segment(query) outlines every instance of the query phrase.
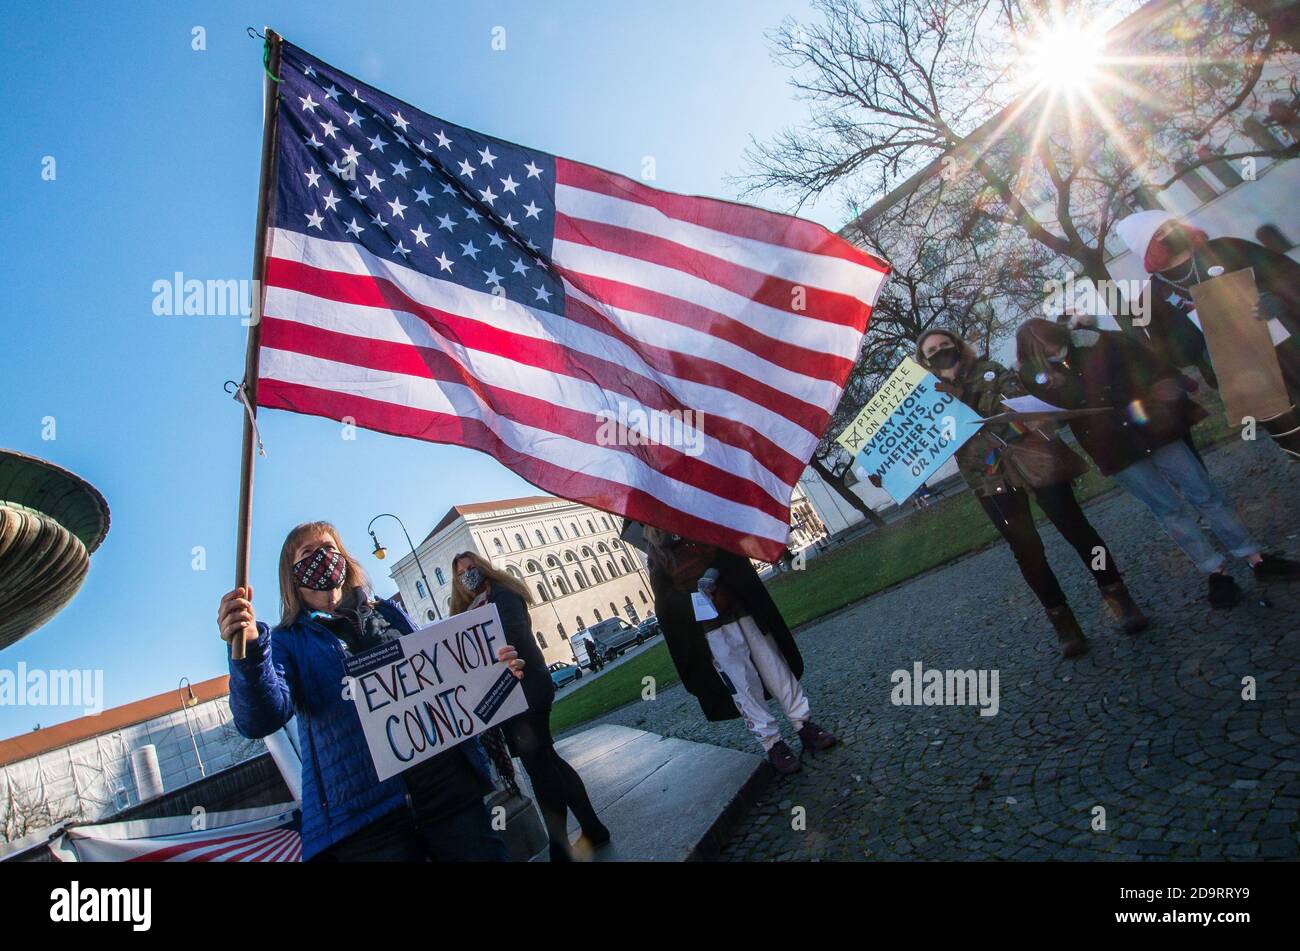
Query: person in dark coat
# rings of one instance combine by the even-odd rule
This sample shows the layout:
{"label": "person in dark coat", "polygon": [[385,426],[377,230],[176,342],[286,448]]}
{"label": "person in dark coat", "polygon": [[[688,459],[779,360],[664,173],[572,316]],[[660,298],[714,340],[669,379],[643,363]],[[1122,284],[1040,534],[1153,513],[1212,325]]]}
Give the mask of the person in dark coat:
{"label": "person in dark coat", "polygon": [[1093,458],[1099,469],[1149,508],[1173,540],[1208,577],[1209,602],[1216,607],[1229,607],[1239,600],[1239,588],[1226,570],[1226,561],[1198,522],[1203,517],[1219,540],[1233,555],[1246,559],[1258,579],[1300,580],[1300,564],[1264,553],[1189,448],[1187,440],[1192,427],[1209,414],[1189,396],[1188,383],[1166,361],[1140,341],[1124,333],[1112,331],[1073,330],[1040,318],[1023,323],[1016,336],[1021,378],[1029,393],[1064,409],[1098,408],[1106,411],[1076,418],[1068,423],[1080,446]]}
{"label": "person in dark coat", "polygon": [[582,830],[578,846],[584,854],[609,842],[612,834],[599,819],[579,774],[556,751],[549,723],[556,688],[532,630],[528,609],[531,599],[523,583],[470,550],[456,555],[452,562],[453,586],[451,613],[456,614],[490,603],[496,606],[505,637],[524,662],[522,685],[529,709],[501,725],[512,754],[520,759],[531,781],[548,835],[551,862],[564,862],[573,860],[567,829],[568,811],[572,811]]}
{"label": "person in dark coat", "polygon": [[[302,836],[304,861],[505,861],[507,854],[503,841],[493,828],[482,797],[492,789],[488,760],[475,737],[385,780],[378,780],[356,707],[340,687],[347,681],[346,658],[412,632],[414,626],[397,603],[373,596],[365,572],[343,545],[335,528],[328,522],[308,522],[293,528],[282,545],[279,562],[281,618],[273,629],[255,617],[251,588],[235,588],[220,599],[218,631],[227,645],[238,635],[246,639],[243,659],[229,657],[231,714],[238,733],[249,738],[267,737],[295,718],[302,759]],[[523,664],[512,646],[501,646],[496,655],[520,677]]]}
{"label": "person in dark coat", "polygon": [[[990,520],[1008,542],[1021,573],[1041,603],[1056,633],[1063,657],[1078,657],[1087,651],[1087,641],[1046,556],[1030,503],[1034,500],[1091,571],[1105,604],[1127,633],[1137,633],[1149,623],[1128,592],[1113,555],[1083,512],[1073,492],[1072,480],[1087,470],[1087,464],[1057,437],[1011,422],[986,424],[955,453],[958,468]],[[986,418],[1008,411],[1002,400],[1026,393],[1017,373],[994,361],[979,358],[971,344],[947,329],[930,329],[917,338],[916,361],[940,378],[940,386]]]}
{"label": "person in dark coat", "polygon": [[1224,274],[1251,268],[1259,295],[1257,317],[1268,322],[1278,364],[1294,410],[1268,428],[1283,449],[1294,455],[1298,452],[1296,433],[1286,431],[1295,425],[1294,405],[1300,403],[1300,262],[1254,241],[1232,237],[1212,237],[1164,210],[1139,212],[1120,221],[1115,228],[1151,279],[1149,324],[1135,329],[1144,336],[1158,355],[1180,369],[1196,366],[1211,387],[1219,385],[1196,314],[1191,288],[1210,278],[1212,268],[1221,267]]}
{"label": "person in dark coat", "polygon": [[[788,626],[748,558],[642,525],[656,614],[675,666],[686,689],[696,697],[710,722],[741,717],[762,745],[772,765],[784,775],[800,770],[800,761],[781,738],[779,725],[766,706],[766,697],[774,696],[795,728],[805,749],[820,751],[835,745],[837,738],[810,720],[810,706],[799,680],[803,672],[803,661]],[[697,622],[691,596],[696,593],[706,596],[717,616]]]}

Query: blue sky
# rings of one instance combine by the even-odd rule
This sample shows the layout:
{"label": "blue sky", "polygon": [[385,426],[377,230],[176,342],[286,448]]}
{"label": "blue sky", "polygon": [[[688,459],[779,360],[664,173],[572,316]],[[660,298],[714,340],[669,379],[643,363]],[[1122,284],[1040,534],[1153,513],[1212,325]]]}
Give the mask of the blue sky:
{"label": "blue sky", "polygon": [[[152,284],[177,272],[198,279],[244,279],[250,274],[261,125],[261,49],[244,28],[269,24],[307,51],[437,116],[517,142],[635,176],[647,154],[655,159],[660,188],[735,198],[726,178],[739,172],[749,136],[767,137],[803,113],[763,36],[787,14],[807,13],[802,2],[510,3],[133,3],[105,16],[100,4],[5,5],[0,30],[5,77],[4,219],[5,367],[0,389],[0,445],[50,459],[93,482],[109,500],[113,526],[78,597],[54,621],[0,654],[0,668],[102,668],[107,707],[224,673],[226,660],[213,623],[218,597],[232,586],[241,411],[222,390],[223,380],[241,377],[246,330],[235,317],[155,317]],[[470,451],[361,432],[349,443],[329,421],[266,410],[259,419],[270,456],[258,462],[253,531],[253,580],[260,617],[276,615],[275,559],[286,530],[303,519],[333,519],[351,547],[369,553],[365,524],[378,512],[395,512],[418,539],[451,505],[535,492],[491,458]],[[75,708],[0,706],[0,738],[78,716]],[[804,215],[834,227],[841,210],[828,200]],[[394,590],[382,562],[364,556],[382,594]],[[382,520],[380,536],[396,553],[404,544],[392,520]],[[206,51],[191,49],[193,27],[206,30]],[[496,26],[505,27],[506,50],[490,48]],[[46,155],[57,162],[54,181],[40,177]],[[196,545],[206,550],[206,571],[191,567]],[[56,439],[41,439],[45,417],[55,419]]]}

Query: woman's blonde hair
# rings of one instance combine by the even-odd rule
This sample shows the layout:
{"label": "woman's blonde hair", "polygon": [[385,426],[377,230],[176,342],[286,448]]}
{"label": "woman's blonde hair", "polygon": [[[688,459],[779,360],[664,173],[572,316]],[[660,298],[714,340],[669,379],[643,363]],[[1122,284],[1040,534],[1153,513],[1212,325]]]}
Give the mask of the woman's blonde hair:
{"label": "woman's blonde hair", "polygon": [[279,559],[279,579],[281,616],[277,627],[284,628],[293,623],[304,608],[292,571],[296,550],[305,539],[319,535],[328,535],[344,559],[346,566],[345,586],[349,588],[362,588],[369,594],[371,586],[367,573],[346,548],[335,526],[328,521],[315,521],[300,524],[290,531],[283,543]]}
{"label": "woman's blonde hair", "polygon": [[494,567],[485,559],[474,551],[465,551],[454,556],[451,561],[452,583],[452,592],[450,613],[454,615],[464,612],[475,598],[475,593],[469,591],[462,585],[456,567],[461,560],[467,560],[480,571],[482,575],[494,585],[498,585],[512,591],[523,599],[526,605],[532,605],[532,600],[530,594],[522,581],[505,571]]}
{"label": "woman's blonde hair", "polygon": [[1023,322],[1016,332],[1017,359],[1023,375],[1030,378],[1037,373],[1045,372],[1053,376],[1059,376],[1061,372],[1052,365],[1050,358],[1072,342],[1068,327],[1040,318],[1032,318]]}

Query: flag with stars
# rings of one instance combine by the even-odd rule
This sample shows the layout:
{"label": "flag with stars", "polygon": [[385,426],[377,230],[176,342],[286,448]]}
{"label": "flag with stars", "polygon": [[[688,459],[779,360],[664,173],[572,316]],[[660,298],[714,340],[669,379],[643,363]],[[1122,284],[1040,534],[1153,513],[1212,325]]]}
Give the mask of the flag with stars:
{"label": "flag with stars", "polygon": [[276,191],[268,222],[257,405],[344,420],[375,431],[481,449],[542,490],[762,560],[774,561],[787,544],[792,491],[828,425],[889,266],[813,223],[735,203],[668,193],[619,175],[491,137],[426,114],[284,43],[278,88]]}

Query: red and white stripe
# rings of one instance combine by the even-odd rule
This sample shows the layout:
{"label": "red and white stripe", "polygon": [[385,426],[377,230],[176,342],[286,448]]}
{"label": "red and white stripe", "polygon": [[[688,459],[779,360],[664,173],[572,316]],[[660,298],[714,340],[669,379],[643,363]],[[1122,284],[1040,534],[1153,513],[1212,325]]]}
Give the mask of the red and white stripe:
{"label": "red and white stripe", "polygon": [[[557,158],[554,262],[566,284],[563,316],[471,290],[370,253],[360,246],[273,228],[266,270],[258,396],[259,405],[334,418],[350,417],[363,428],[481,449],[543,490],[768,561],[778,558],[788,538],[790,496],[837,403],[889,267],[815,224],[733,203],[672,195],[593,168]],[[600,411],[618,412],[620,404],[635,412],[703,412],[703,450],[695,456],[674,445],[602,445]],[[807,309],[791,309],[800,294]]]}

